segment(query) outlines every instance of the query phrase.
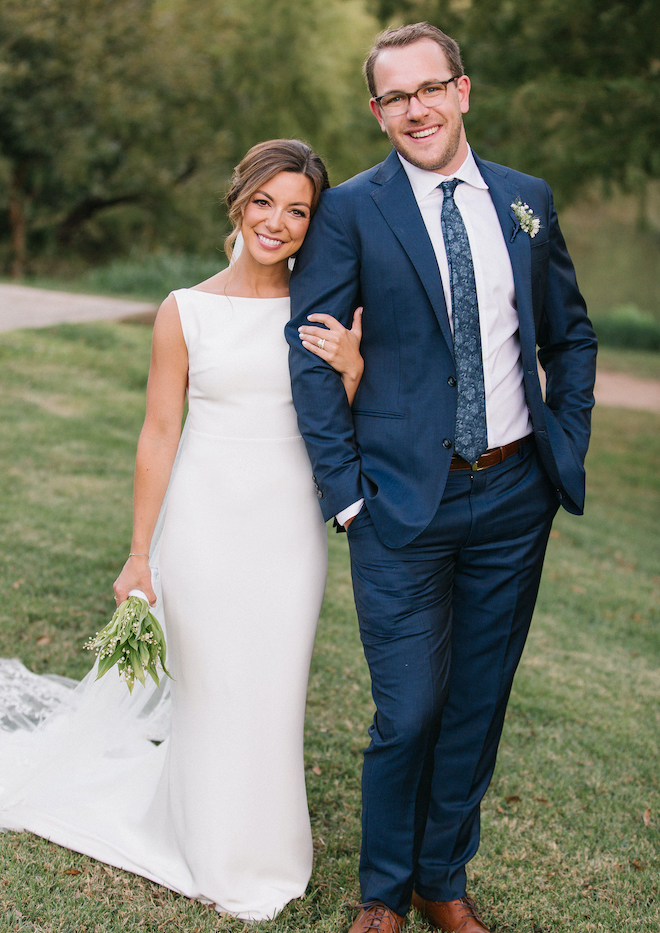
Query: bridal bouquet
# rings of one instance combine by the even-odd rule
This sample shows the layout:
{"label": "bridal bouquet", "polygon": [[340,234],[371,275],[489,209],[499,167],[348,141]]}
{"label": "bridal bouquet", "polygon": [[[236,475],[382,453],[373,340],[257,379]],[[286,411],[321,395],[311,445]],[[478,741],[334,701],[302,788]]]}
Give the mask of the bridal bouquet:
{"label": "bridal bouquet", "polygon": [[99,662],[97,680],[116,664],[131,693],[133,689],[136,677],[145,686],[145,673],[149,674],[157,686],[160,686],[157,670],[159,663],[165,675],[171,676],[165,665],[166,649],[163,631],[157,619],[149,610],[149,605],[145,595],[139,591],[131,591],[128,598],[117,608],[110,622],[84,645],[86,649],[96,651]]}

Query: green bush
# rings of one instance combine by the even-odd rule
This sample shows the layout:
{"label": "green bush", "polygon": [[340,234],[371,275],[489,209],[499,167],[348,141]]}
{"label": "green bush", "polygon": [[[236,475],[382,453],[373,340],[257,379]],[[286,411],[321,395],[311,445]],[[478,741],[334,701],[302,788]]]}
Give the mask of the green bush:
{"label": "green bush", "polygon": [[160,301],[173,289],[192,286],[212,276],[227,265],[224,254],[218,254],[217,258],[209,258],[188,254],[176,254],[163,251],[148,255],[134,255],[128,258],[116,259],[107,265],[89,270],[78,282],[84,288],[94,292],[129,295]]}
{"label": "green bush", "polygon": [[642,311],[635,305],[630,304],[613,309],[609,314],[597,317],[594,321],[594,327],[601,344],[614,347],[651,351],[660,351],[660,323],[651,313]]}

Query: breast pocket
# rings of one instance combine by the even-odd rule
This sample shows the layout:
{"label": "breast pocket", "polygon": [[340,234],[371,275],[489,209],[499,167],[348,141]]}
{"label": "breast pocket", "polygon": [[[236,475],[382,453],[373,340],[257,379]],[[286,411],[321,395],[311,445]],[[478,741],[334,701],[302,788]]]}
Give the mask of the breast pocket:
{"label": "breast pocket", "polygon": [[536,246],[532,242],[531,259],[531,277],[533,310],[536,338],[538,344],[538,338],[547,289],[549,250],[549,245],[547,241]]}
{"label": "breast pocket", "polygon": [[531,247],[531,262],[535,263],[548,260],[549,256],[549,245],[548,241],[536,243],[532,240]]}

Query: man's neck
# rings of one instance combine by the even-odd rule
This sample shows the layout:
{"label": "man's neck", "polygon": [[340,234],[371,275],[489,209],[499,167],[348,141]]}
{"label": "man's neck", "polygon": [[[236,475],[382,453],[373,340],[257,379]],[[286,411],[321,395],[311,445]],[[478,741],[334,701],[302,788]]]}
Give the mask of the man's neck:
{"label": "man's neck", "polygon": [[426,172],[437,176],[438,175],[443,179],[452,177],[459,173],[473,153],[466,141],[466,148],[462,159],[455,158],[446,166],[444,166],[440,169],[426,169],[409,162],[400,152],[397,152],[399,158],[406,166],[410,166],[415,171]]}

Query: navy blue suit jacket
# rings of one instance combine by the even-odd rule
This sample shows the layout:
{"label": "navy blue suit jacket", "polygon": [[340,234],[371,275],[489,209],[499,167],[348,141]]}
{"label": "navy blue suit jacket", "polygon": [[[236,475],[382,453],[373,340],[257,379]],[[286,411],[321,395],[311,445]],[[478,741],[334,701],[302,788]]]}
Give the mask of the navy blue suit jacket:
{"label": "navy blue suit jacket", "polygon": [[[322,511],[326,520],[363,496],[381,541],[392,548],[410,543],[429,523],[440,505],[453,450],[456,397],[452,336],[436,257],[408,179],[395,151],[383,163],[324,193],[298,257],[290,284],[293,317],[287,328],[294,401],[314,472]],[[525,392],[541,460],[564,508],[579,515],[584,505],[584,459],[588,446],[595,371],[596,341],[559,226],[549,187],[544,181],[475,157],[496,209],[510,256],[516,292]],[[365,362],[364,375],[351,410],[338,373],[302,347],[296,331],[311,312],[328,312],[350,328],[353,310],[364,305],[362,351]],[[540,217],[541,228],[533,239],[520,228],[510,206],[518,197]],[[546,401],[542,396],[537,370],[536,347],[547,376]]]}

